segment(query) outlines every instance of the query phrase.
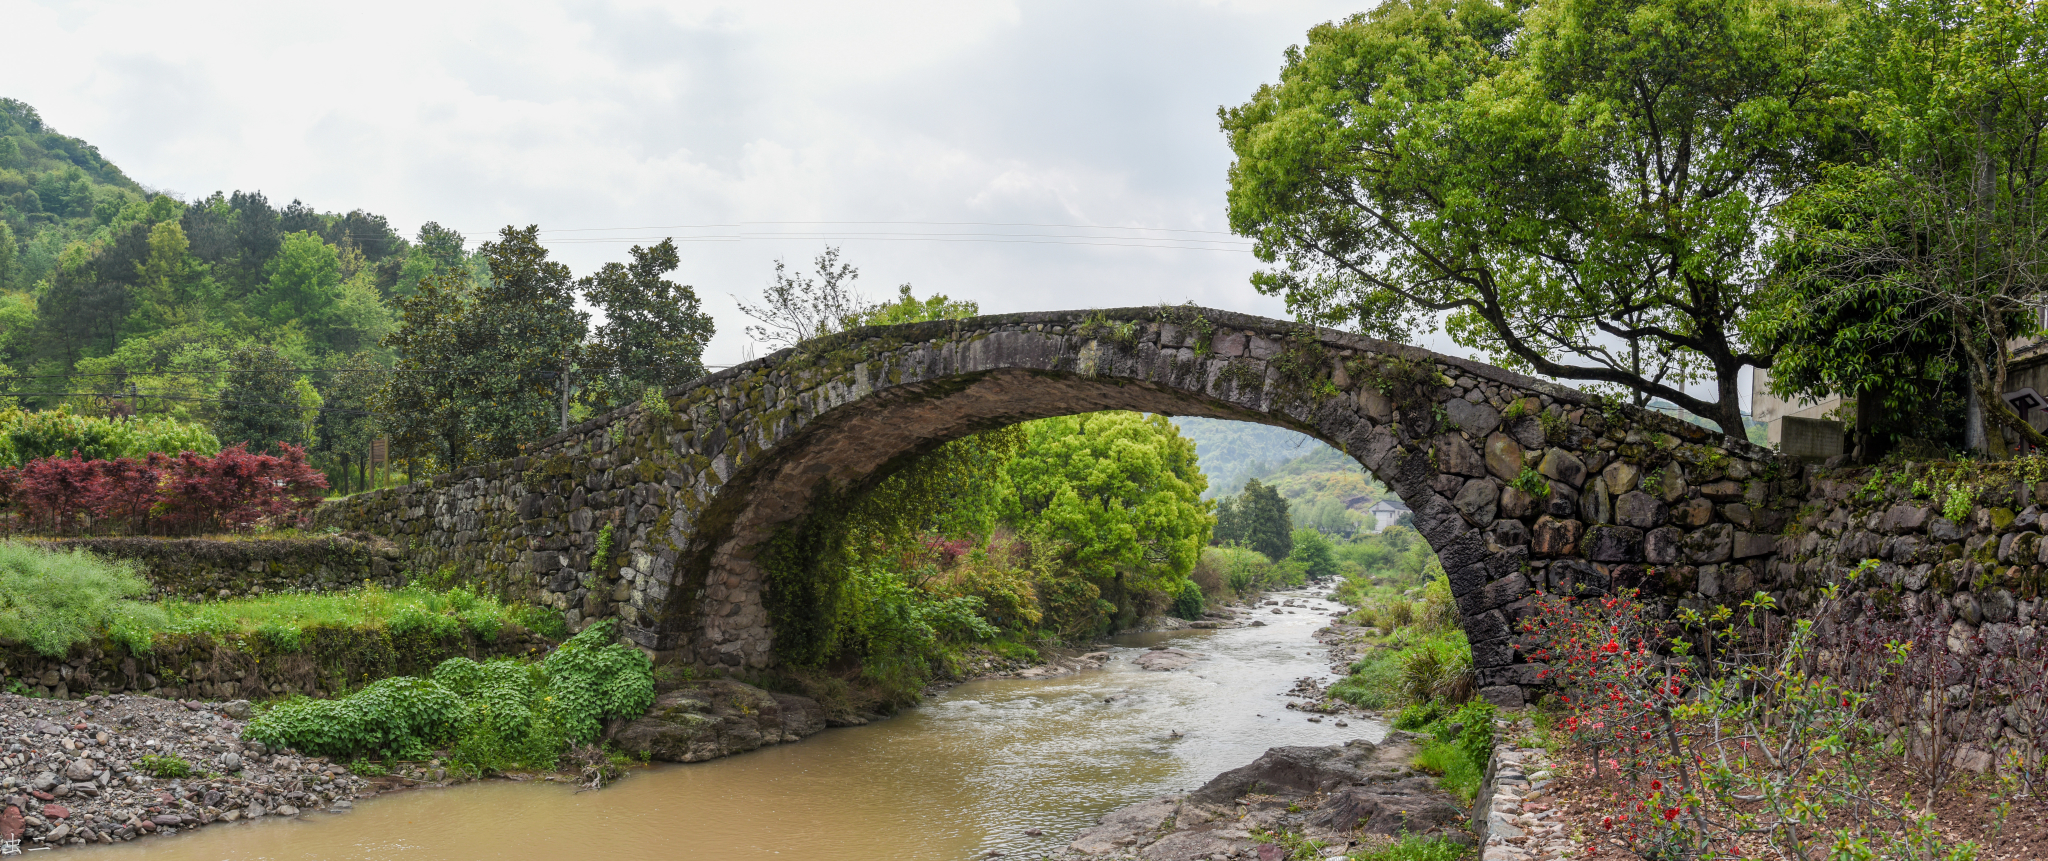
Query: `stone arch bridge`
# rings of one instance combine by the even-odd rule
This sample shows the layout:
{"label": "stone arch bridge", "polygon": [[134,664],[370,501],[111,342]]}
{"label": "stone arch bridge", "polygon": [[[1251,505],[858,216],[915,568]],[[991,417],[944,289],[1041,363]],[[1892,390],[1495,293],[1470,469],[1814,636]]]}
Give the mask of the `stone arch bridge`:
{"label": "stone arch bridge", "polygon": [[[665,412],[625,407],[533,445],[527,455],[327,504],[316,522],[385,535],[407,548],[411,571],[446,569],[507,594],[565,609],[572,623],[616,617],[628,638],[669,660],[736,669],[761,669],[775,662],[774,633],[759,552],[824,494],[858,491],[918,454],[964,435],[1042,417],[1115,409],[1241,420],[1294,428],[1349,453],[1413,509],[1415,526],[1441,556],[1489,699],[1517,704],[1540,668],[1518,661],[1512,629],[1535,589],[1593,591],[1636,584],[1680,602],[1771,587],[1794,571],[1768,562],[1804,484],[1769,451],[1690,424],[1464,359],[1304,325],[1188,306],[1031,313],[853,330],[814,340],[668,391]],[[610,553],[592,558],[608,527]]]}

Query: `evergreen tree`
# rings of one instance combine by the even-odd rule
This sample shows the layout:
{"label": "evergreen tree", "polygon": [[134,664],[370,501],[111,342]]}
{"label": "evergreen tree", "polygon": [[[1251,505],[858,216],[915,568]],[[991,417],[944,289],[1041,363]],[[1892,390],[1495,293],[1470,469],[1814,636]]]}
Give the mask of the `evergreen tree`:
{"label": "evergreen tree", "polygon": [[1277,562],[1287,557],[1292,549],[1294,541],[1288,503],[1273,487],[1253,479],[1248,481],[1238,500],[1239,515],[1244,525],[1244,544]]}

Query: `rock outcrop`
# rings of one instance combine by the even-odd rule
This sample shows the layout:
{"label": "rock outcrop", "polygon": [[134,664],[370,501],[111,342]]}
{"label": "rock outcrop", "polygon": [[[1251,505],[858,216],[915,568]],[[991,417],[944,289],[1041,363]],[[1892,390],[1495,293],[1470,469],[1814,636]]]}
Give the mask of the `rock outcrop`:
{"label": "rock outcrop", "polygon": [[1405,833],[1439,836],[1468,843],[1474,839],[1464,828],[1467,816],[1455,799],[1437,788],[1434,779],[1419,774],[1409,765],[1419,749],[1415,736],[1397,732],[1378,745],[1360,739],[1337,747],[1274,747],[1249,765],[1223,773],[1193,792],[1156,798],[1111,812],[1099,824],[1076,835],[1062,858],[1133,859],[1137,861],[1206,861],[1217,858],[1265,858],[1260,848],[1275,845],[1259,836],[1285,831],[1341,848],[1375,836],[1390,837]]}
{"label": "rock outcrop", "polygon": [[622,750],[658,761],[695,762],[754,750],[764,746],[798,740],[822,730],[827,725],[824,709],[814,700],[796,695],[772,693],[735,681],[718,679],[692,682],[660,695],[647,714],[624,725],[611,734],[611,740]]}

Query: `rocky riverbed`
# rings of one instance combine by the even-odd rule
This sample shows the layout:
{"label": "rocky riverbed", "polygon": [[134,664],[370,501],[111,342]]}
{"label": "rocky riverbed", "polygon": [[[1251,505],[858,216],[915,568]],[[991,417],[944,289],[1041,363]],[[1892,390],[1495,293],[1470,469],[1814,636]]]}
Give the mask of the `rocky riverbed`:
{"label": "rocky riverbed", "polygon": [[[248,702],[189,703],[135,695],[94,696],[75,701],[38,699],[0,693],[0,833],[0,838],[21,840],[24,848],[118,842],[182,831],[212,823],[299,814],[314,810],[346,811],[372,783],[327,760],[271,750],[238,737],[250,713]],[[156,777],[176,770],[180,762],[191,772],[183,777]]]}
{"label": "rocky riverbed", "polygon": [[1324,855],[1334,856],[1406,833],[1444,838],[1469,845],[1476,840],[1466,829],[1467,812],[1456,799],[1438,789],[1435,779],[1415,771],[1411,763],[1419,749],[1417,736],[1397,731],[1378,744],[1362,740],[1326,747],[1276,747],[1250,764],[1224,773],[1192,792],[1159,797],[1110,812],[1096,826],[1079,833],[1059,857],[1063,859],[1108,859],[1118,861],[1212,861],[1238,858],[1270,860],[1288,856],[1283,841],[1317,840],[1325,844]]}

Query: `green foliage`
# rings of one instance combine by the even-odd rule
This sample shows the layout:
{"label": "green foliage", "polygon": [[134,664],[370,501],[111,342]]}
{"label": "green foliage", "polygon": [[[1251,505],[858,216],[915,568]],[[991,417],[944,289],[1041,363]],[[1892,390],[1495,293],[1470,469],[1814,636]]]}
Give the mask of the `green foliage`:
{"label": "green foliage", "polygon": [[[1759,229],[1778,184],[1799,177],[1801,165],[1787,154],[1808,152],[1832,129],[1806,59],[1829,34],[1834,8],[1786,0],[1745,4],[1700,4],[1685,0],[1549,0],[1531,5],[1453,0],[1404,0],[1310,30],[1305,45],[1289,50],[1279,80],[1219,116],[1235,154],[1228,205],[1233,230],[1258,240],[1257,254],[1274,267],[1253,276],[1260,292],[1284,295],[1303,320],[1338,325],[1406,344],[1444,308],[1451,337],[1502,365],[1565,378],[1602,378],[1715,418],[1731,435],[1743,433],[1733,380],[1750,361],[1737,328],[1754,282],[1749,268],[1772,233]],[[1683,394],[1684,381],[1718,378],[1724,395],[1709,403]]]}
{"label": "green foliage", "polygon": [[175,754],[145,754],[136,760],[136,770],[159,779],[179,779],[192,777],[196,772],[189,763]]}
{"label": "green foliage", "polygon": [[218,453],[222,445],[202,424],[161,416],[110,418],[76,415],[61,409],[37,412],[0,408],[0,467],[17,467],[33,459],[68,456],[75,451],[85,460],[140,458],[152,452],[172,454],[188,451],[210,456]]}
{"label": "green foliage", "polygon": [[1541,498],[1547,498],[1553,490],[1550,483],[1531,466],[1524,465],[1515,480],[1510,482],[1510,486],[1536,497]]}
{"label": "green foliage", "polygon": [[1040,533],[1064,545],[1063,565],[1087,577],[1118,580],[1131,589],[1155,588],[1187,575],[1210,536],[1211,523],[1200,495],[1207,485],[1195,459],[1195,447],[1164,417],[1125,412],[1105,412],[1037,420],[1023,425],[1026,443],[1007,469],[1016,495],[1007,519],[1022,530]]}
{"label": "green foliage", "polygon": [[1175,617],[1186,619],[1199,619],[1205,610],[1203,589],[1191,580],[1183,580],[1173,587],[1170,611]]}
{"label": "green foliage", "polygon": [[291,699],[268,708],[248,724],[243,736],[270,745],[344,759],[367,757],[421,758],[435,748],[453,744],[456,763],[481,771],[552,767],[570,745],[594,741],[606,720],[644,713],[654,699],[651,661],[640,651],[611,643],[612,622],[593,624],[535,664],[504,660],[480,663],[464,658],[451,659],[435,669],[432,679],[402,677],[383,680],[336,700]]}
{"label": "green foliage", "polygon": [[1292,546],[1288,556],[1288,561],[1299,568],[1308,579],[1322,579],[1334,577],[1341,572],[1335,558],[1331,542],[1318,530],[1306,528],[1292,531]]}
{"label": "green foliage", "polygon": [[344,698],[329,700],[294,698],[273,705],[251,720],[244,730],[243,737],[275,747],[293,749],[312,755],[340,758],[377,757],[423,758],[455,737],[463,711],[457,695],[430,680],[408,677],[382,679]]}
{"label": "green foliage", "polygon": [[88,643],[110,630],[148,630],[164,626],[165,614],[157,607],[131,600],[149,594],[149,585],[130,565],[105,560],[81,550],[53,551],[28,543],[0,540],[0,640],[27,644],[42,655],[62,658],[73,646]]}
{"label": "green foliage", "polygon": [[1474,701],[1461,706],[1455,713],[1439,718],[1425,728],[1432,736],[1416,757],[1415,767],[1438,776],[1439,786],[1469,802],[1474,798],[1491,756],[1494,736],[1494,707],[1490,704]]}
{"label": "green foliage", "polygon": [[577,364],[586,384],[578,396],[582,403],[599,410],[639,400],[657,414],[666,413],[667,405],[660,393],[703,375],[702,352],[716,331],[712,318],[703,311],[693,288],[670,281],[665,276],[680,266],[674,241],[666,239],[652,248],[632,247],[630,264],[608,263],[578,284],[590,303],[603,310],[604,323],[597,328],[594,340],[584,345]]}
{"label": "green foliage", "polygon": [[594,569],[603,567],[607,564],[614,539],[613,524],[608,520],[599,531],[591,557],[591,564]]}
{"label": "green foliage", "polygon": [[447,468],[514,456],[522,444],[548,436],[559,428],[562,378],[586,333],[588,314],[577,308],[577,294],[567,266],[551,260],[538,241],[538,227],[506,228],[495,242],[484,243],[479,250],[489,268],[489,277],[478,281],[466,270],[453,270],[421,282],[413,296],[400,300],[400,326],[383,344],[398,353],[398,368],[375,398],[378,411],[386,414],[393,445],[401,452],[432,456]]}
{"label": "green foliage", "polygon": [[614,622],[605,620],[589,626],[556,649],[542,662],[549,681],[548,695],[565,736],[572,743],[594,742],[606,719],[642,714],[654,702],[651,660],[641,651],[610,642],[614,632]]}
{"label": "green foliage", "polygon": [[1467,847],[1444,838],[1427,838],[1412,834],[1403,834],[1393,843],[1381,848],[1352,852],[1348,857],[1354,861],[1461,861],[1471,852]]}
{"label": "green foliage", "polygon": [[417,585],[394,591],[370,584],[355,589],[322,593],[278,593],[210,602],[164,601],[154,620],[118,620],[111,626],[113,635],[140,651],[148,651],[151,640],[157,632],[203,634],[229,639],[238,636],[256,636],[283,652],[297,652],[305,631],[318,627],[386,630],[395,635],[420,634],[439,638],[471,633],[487,641],[496,639],[503,626],[528,618],[520,609],[504,604],[496,598],[460,587],[440,591]]}
{"label": "green foliage", "polygon": [[1273,487],[1251,478],[1238,496],[1218,501],[1213,538],[1219,543],[1236,544],[1254,549],[1276,562],[1286,558],[1291,551],[1294,538],[1288,504]]}
{"label": "green foliage", "polygon": [[[1880,2],[1847,2],[1847,24],[1811,62],[1835,86],[1843,123],[1857,130],[1840,153],[1780,208],[1774,289],[1751,322],[1764,342],[1784,355],[1773,366],[1773,386],[1784,392],[1840,393],[1859,399],[1858,417],[1870,416],[1888,436],[1918,430],[1910,417],[1963,391],[2004,391],[2011,344],[2039,330],[2038,298],[2048,281],[2040,262],[2048,252],[2036,190],[2048,179],[2043,137],[2048,118],[2040,106],[2048,95],[2048,16],[2035,4],[1985,4],[1935,0]],[[1994,435],[2000,426],[2038,445],[2045,441],[1999,398],[1984,398],[1982,411]]]}

